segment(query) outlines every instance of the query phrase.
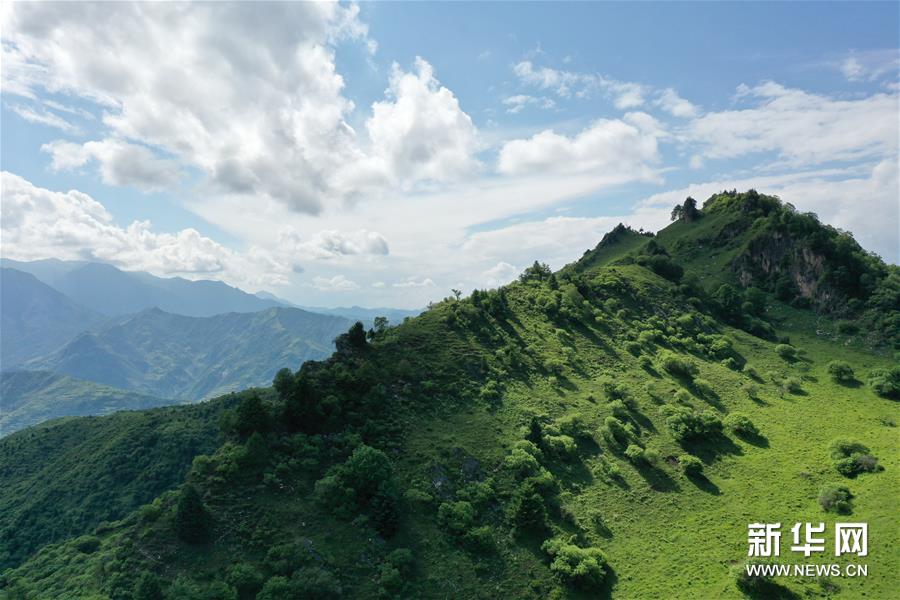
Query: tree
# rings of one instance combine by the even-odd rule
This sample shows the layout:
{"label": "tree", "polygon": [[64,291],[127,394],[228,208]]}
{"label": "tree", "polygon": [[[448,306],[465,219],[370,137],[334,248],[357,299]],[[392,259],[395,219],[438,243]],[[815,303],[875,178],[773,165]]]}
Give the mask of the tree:
{"label": "tree", "polygon": [[672,208],[670,217],[671,221],[680,220],[683,216],[683,209],[682,205],[678,204]]}
{"label": "tree", "polygon": [[188,543],[195,544],[206,542],[210,537],[212,526],[212,517],[195,487],[188,483],[181,491],[176,510],[175,519],[176,530],[180,539]]}
{"label": "tree", "polygon": [[135,584],[133,596],[134,600],[163,600],[163,595],[157,576],[148,571],[144,571],[138,578]]}
{"label": "tree", "polygon": [[276,374],[273,380],[273,386],[277,393],[280,400],[287,401],[292,395],[295,389],[296,385],[295,377],[289,368],[281,368]]}
{"label": "tree", "polygon": [[269,414],[261,399],[257,393],[252,392],[243,399],[236,409],[235,416],[235,428],[237,433],[243,438],[250,436],[254,432],[265,433],[269,428]]}
{"label": "tree", "polygon": [[838,383],[845,384],[853,383],[855,380],[855,376],[851,366],[847,362],[840,360],[832,360],[827,365],[827,371],[833,380]]}
{"label": "tree", "polygon": [[348,331],[347,333],[339,335],[335,340],[335,346],[338,353],[343,354],[348,354],[366,348],[367,344],[365,328],[361,322],[357,321]]}
{"label": "tree", "polygon": [[689,196],[686,199],[683,205],[683,217],[686,222],[691,222],[699,218],[700,214],[696,207],[697,203],[696,200]]}

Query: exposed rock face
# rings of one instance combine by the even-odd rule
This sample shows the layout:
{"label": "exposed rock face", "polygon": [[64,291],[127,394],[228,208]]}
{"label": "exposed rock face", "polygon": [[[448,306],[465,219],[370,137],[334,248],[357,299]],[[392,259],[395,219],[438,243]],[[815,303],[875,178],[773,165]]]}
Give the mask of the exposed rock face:
{"label": "exposed rock face", "polygon": [[779,232],[773,232],[751,241],[746,251],[735,260],[733,266],[743,287],[752,285],[770,289],[776,286],[776,282],[788,282],[794,286],[793,295],[806,299],[816,308],[826,311],[833,311],[842,300],[833,288],[821,283],[824,272],[824,257],[815,253],[804,243],[798,243],[789,235]]}

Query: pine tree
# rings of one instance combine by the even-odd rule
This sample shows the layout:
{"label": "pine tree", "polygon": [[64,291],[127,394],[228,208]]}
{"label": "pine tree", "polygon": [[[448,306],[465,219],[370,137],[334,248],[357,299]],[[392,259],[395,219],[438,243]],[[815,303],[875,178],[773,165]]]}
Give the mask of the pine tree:
{"label": "pine tree", "polygon": [[176,510],[175,520],[176,530],[180,539],[188,543],[196,544],[208,541],[212,526],[212,517],[196,489],[189,484],[182,489]]}

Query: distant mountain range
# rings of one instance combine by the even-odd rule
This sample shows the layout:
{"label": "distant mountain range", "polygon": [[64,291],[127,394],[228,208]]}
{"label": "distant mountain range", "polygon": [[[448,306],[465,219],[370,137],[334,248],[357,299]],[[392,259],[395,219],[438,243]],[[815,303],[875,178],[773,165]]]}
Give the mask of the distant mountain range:
{"label": "distant mountain range", "polygon": [[359,320],[369,327],[377,316],[386,316],[393,325],[419,312],[396,309],[343,308],[306,310],[266,292],[251,294],[219,282],[161,278],[142,272],[125,272],[106,264],[78,261],[45,260],[25,262],[3,259],[0,274],[0,368],[3,372],[1,435],[53,417],[96,414],[196,400],[252,386],[268,385],[279,367],[298,368],[305,360],[326,358],[333,350],[333,339]]}
{"label": "distant mountain range", "polygon": [[103,315],[114,316],[136,313],[142,310],[155,307],[164,311],[187,316],[204,317],[231,312],[254,312],[277,306],[286,306],[284,303],[250,294],[221,282],[208,280],[192,281],[181,278],[162,278],[141,272],[125,272],[108,264],[50,259],[30,262],[1,259],[2,266],[29,273],[45,284],[59,291],[81,306]]}
{"label": "distant mountain range", "polygon": [[65,295],[38,280],[35,276],[15,269],[1,268],[0,273],[0,368],[6,369],[56,349],[77,334],[102,320],[102,315],[80,306]]}
{"label": "distant mountain range", "polygon": [[341,317],[317,314],[293,308],[272,308],[254,313],[230,313],[202,318],[171,314],[154,307],[133,315],[111,319],[95,330],[82,333],[51,354],[24,364],[30,370],[46,370],[125,389],[168,398],[195,400],[247,387],[269,384],[276,371],[283,367],[298,368],[305,360],[325,358],[333,351],[333,338],[349,329],[353,322]]}

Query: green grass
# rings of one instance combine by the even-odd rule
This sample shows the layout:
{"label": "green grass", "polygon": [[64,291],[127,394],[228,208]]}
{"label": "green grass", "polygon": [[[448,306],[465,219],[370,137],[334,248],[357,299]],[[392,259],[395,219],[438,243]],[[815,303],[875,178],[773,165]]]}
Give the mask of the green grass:
{"label": "green grass", "polygon": [[[302,373],[322,396],[338,397],[345,407],[338,420],[324,420],[328,435],[293,435],[278,429],[266,437],[271,459],[262,472],[240,467],[242,444],[233,439],[196,463],[188,479],[201,489],[214,518],[213,543],[197,548],[178,541],[171,524],[175,493],[164,494],[155,504],[95,532],[101,548],[86,554],[72,541],[46,546],[2,579],[13,589],[32,591],[34,597],[126,597],[140,570],[156,572],[166,585],[180,575],[205,583],[222,579],[229,565],[244,561],[271,575],[264,556],[271,545],[292,542],[307,563],[324,568],[342,585],[346,597],[379,597],[379,571],[390,551],[409,547],[416,561],[401,598],[508,598],[742,598],[731,570],[747,557],[747,524],[755,522],[782,522],[782,562],[850,562],[853,558],[831,556],[834,521],[869,523],[868,578],[833,578],[842,598],[888,598],[896,589],[900,560],[895,512],[900,482],[896,402],[876,396],[863,382],[869,369],[893,365],[885,347],[871,347],[869,337],[837,335],[832,319],[770,301],[766,317],[800,351],[798,360],[787,362],[774,351],[778,341],[754,337],[695,309],[676,285],[628,260],[647,238],[627,235],[588,253],[583,264],[565,269],[556,282],[529,280],[506,287],[506,309],[497,315],[468,301],[449,300],[385,334],[364,351],[340,353],[327,362],[305,366]],[[361,442],[384,450],[394,465],[393,480],[401,493],[399,533],[383,541],[365,514],[345,519],[314,499],[313,484]],[[541,462],[557,486],[546,494],[548,530],[517,529],[508,514],[520,482],[503,462],[524,438],[533,415],[543,419],[545,433],[559,418],[580,415],[590,436],[578,442],[577,455],[568,459],[545,452]],[[728,280],[728,267],[743,246],[741,237],[729,242],[731,249],[706,257],[690,243],[678,251],[676,239],[707,237],[727,227],[728,215],[721,212],[692,226],[678,222],[658,237],[674,258],[705,278],[705,288]],[[743,438],[730,432],[698,442],[677,443],[661,410],[681,390],[694,410],[746,414],[761,432],[757,437]],[[602,549],[610,564],[603,588],[580,591],[555,580],[540,544],[552,536],[573,536],[577,545]],[[471,481],[492,481],[496,493],[476,513],[475,526],[488,526],[490,549],[475,549],[443,528],[437,517],[440,503],[459,501]],[[614,408],[603,394],[609,382],[626,387],[634,401],[623,418],[635,428],[633,443],[659,452],[659,465],[633,464],[599,429]],[[838,436],[861,442],[879,459],[885,470],[847,479],[838,474],[829,455],[829,443]],[[796,522],[827,522],[825,554],[808,559],[790,552],[790,527]],[[848,486],[854,495],[852,516],[825,513],[816,502],[820,488],[834,484]],[[658,361],[663,351],[694,363],[711,391],[664,371]],[[817,580],[788,577],[777,580],[794,597],[824,597],[830,594]],[[844,386],[831,381],[825,365],[838,357],[850,365],[861,383]],[[672,459],[688,451],[704,461],[704,476],[687,478]],[[724,354],[753,368],[761,380],[722,364]],[[799,379],[801,391],[785,392],[769,375]],[[637,344],[639,332],[650,328],[663,330],[663,339]],[[712,354],[727,337],[733,349]],[[743,388],[751,382],[759,389],[754,399]]]}

